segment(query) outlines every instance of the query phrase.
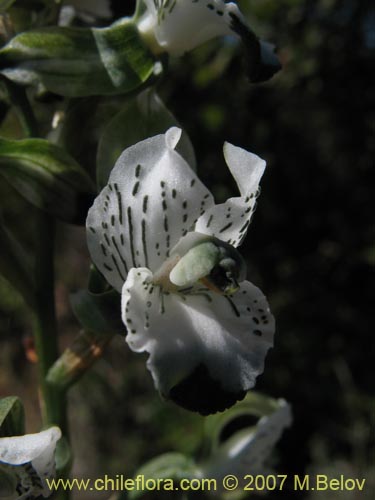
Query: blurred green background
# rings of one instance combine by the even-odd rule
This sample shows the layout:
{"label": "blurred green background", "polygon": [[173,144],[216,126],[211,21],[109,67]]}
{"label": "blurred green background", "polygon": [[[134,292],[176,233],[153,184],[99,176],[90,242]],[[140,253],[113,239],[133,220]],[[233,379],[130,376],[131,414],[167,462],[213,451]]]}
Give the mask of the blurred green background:
{"label": "blurred green background", "polygon": [[[257,389],[275,397],[285,397],[293,406],[294,424],[281,441],[273,459],[277,473],[298,474],[305,473],[367,478],[368,485],[364,493],[324,493],[325,499],[375,499],[374,420],[374,361],[373,338],[374,282],[372,274],[375,259],[373,214],[374,122],[374,86],[375,13],[372,2],[363,0],[243,0],[238,3],[258,35],[277,44],[284,69],[267,84],[252,87],[246,79],[240,47],[227,40],[215,41],[169,64],[169,71],[158,87],[159,93],[191,137],[197,154],[199,175],[219,201],[237,193],[221,155],[225,139],[265,158],[268,164],[257,209],[242,251],[248,262],[248,278],[266,293],[277,322],[275,347],[268,355],[264,374],[258,380]],[[203,418],[160,401],[144,363],[146,356],[132,354],[120,337],[115,339],[101,360],[70,393],[70,414],[76,458],[74,475],[82,478],[121,473],[129,477],[142,462],[163,452],[175,450],[199,455]],[[26,359],[31,357],[29,317],[18,296],[0,278],[0,395],[20,395],[26,403],[29,430],[39,429],[35,366]],[[85,285],[89,263],[83,228],[59,226],[57,267],[58,281],[56,292],[62,347],[68,344],[78,327],[69,307],[68,294]],[[13,200],[7,211],[8,220],[25,225],[27,207],[11,190],[1,186],[1,199]],[[295,492],[289,489],[268,494],[267,498],[308,499],[323,498],[320,492]],[[132,13],[135,2],[112,1],[115,18]]]}

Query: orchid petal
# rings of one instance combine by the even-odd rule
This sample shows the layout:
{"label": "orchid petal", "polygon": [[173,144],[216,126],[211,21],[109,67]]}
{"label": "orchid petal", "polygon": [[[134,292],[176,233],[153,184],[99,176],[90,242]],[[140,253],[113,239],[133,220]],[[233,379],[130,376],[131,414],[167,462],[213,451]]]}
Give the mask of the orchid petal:
{"label": "orchid petal", "polygon": [[182,236],[186,235],[206,208],[213,204],[212,196],[186,162],[175,150],[181,135],[181,130],[174,127],[165,133],[143,141],[125,150],[120,157],[111,173],[108,184],[96,199],[88,214],[87,223],[88,244],[92,259],[111,285],[120,292],[130,268],[145,266],[155,271],[169,256],[170,251]]}
{"label": "orchid petal", "polygon": [[164,48],[170,53],[176,55],[180,55],[191,50],[207,41],[216,37],[224,35],[235,34],[233,30],[233,16],[245,23],[244,19],[236,4],[232,2],[228,3],[223,0],[212,0],[208,2],[204,0],[194,0],[190,1],[182,0],[166,1],[161,0],[159,4],[157,15],[158,17],[158,24],[155,30],[155,36],[160,46]]}
{"label": "orchid petal", "polygon": [[61,436],[60,428],[52,427],[39,433],[12,437],[0,438],[0,469],[10,476],[14,478],[18,493],[15,498],[19,499],[40,497],[41,493],[44,497],[50,496],[51,492],[46,483],[46,478],[53,477],[55,473],[55,454],[56,444]]}
{"label": "orchid petal", "polygon": [[212,206],[199,218],[194,231],[214,236],[236,247],[241,244],[246,234],[250,221],[255,209],[260,180],[264,172],[266,164],[264,160],[253,154],[241,148],[225,142],[224,149],[224,155],[228,166],[238,186],[241,196],[228,199],[225,203]]}
{"label": "orchid petal", "polygon": [[18,465],[33,461],[48,451],[54,449],[56,443],[61,436],[61,431],[56,427],[52,427],[39,433],[20,436],[0,438],[0,461],[8,463],[12,465]]}
{"label": "orchid petal", "polygon": [[[263,370],[266,353],[273,343],[274,321],[265,298],[260,290],[247,281],[242,283],[239,291],[232,297],[223,296],[210,291],[204,287],[197,287],[191,292],[168,293],[153,284],[153,273],[147,269],[131,269],[122,291],[122,318],[128,330],[127,341],[131,349],[136,352],[146,352],[150,354],[147,365],[152,374],[156,388],[166,397],[174,400],[183,406],[205,414],[223,410],[245,395],[245,392],[254,386],[256,378]],[[225,397],[219,397],[220,391]]]}

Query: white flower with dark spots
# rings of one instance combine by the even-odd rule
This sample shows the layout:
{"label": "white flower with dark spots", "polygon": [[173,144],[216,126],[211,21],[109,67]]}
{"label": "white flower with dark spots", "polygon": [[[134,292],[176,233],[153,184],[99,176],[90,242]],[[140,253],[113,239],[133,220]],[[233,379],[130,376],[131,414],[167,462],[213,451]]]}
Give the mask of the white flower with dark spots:
{"label": "white flower with dark spots", "polygon": [[219,36],[231,35],[241,39],[247,51],[249,77],[251,81],[258,82],[271,78],[281,67],[273,46],[258,39],[251,29],[236,3],[223,0],[139,0],[139,11],[143,13],[137,21],[139,32],[145,41],[156,54],[164,52],[178,56],[190,51],[208,41]]}
{"label": "white flower with dark spots", "polygon": [[0,498],[4,498],[4,500],[26,500],[37,498],[41,496],[46,497],[50,496],[52,492],[49,488],[46,479],[52,479],[55,475],[55,454],[56,444],[61,436],[61,431],[56,427],[52,427],[39,433],[12,437],[0,438]]}
{"label": "white flower with dark spots", "polygon": [[245,279],[246,270],[243,259],[236,249],[245,237],[255,205],[260,180],[265,168],[265,162],[255,155],[227,143],[224,147],[224,156],[241,194],[216,206],[212,195],[185,161],[175,150],[181,135],[181,129],[171,128],[167,133],[147,139],[125,150],[112,171],[107,185],[98,196],[89,212],[87,220],[87,238],[92,260],[110,284],[122,294],[122,317],[128,331],[126,339],[132,351],[150,353],[147,365],[161,394],[186,408],[205,414],[223,410],[243,398],[247,391],[254,386],[256,378],[263,370],[266,353],[273,344],[274,320],[265,297],[259,289]]}

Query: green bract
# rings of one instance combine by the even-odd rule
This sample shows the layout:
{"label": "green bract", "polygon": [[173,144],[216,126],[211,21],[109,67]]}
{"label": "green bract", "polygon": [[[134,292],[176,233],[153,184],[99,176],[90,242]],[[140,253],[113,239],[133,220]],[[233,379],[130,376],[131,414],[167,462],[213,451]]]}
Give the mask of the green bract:
{"label": "green bract", "polygon": [[117,292],[109,287],[99,272],[93,266],[89,276],[89,282],[87,290],[80,290],[71,296],[71,303],[73,311],[83,329],[50,369],[47,378],[48,382],[61,391],[66,390],[78,380],[91,366],[101,354],[103,348],[112,338],[114,334],[123,334],[126,330],[118,313],[121,305],[121,297]]}
{"label": "green bract", "polygon": [[154,71],[155,59],[142,41],[134,24],[129,19],[124,18],[105,28],[46,27],[25,32],[14,37],[0,52],[0,72],[13,81],[22,85],[41,84],[49,91],[68,97],[78,97],[94,95],[109,95],[129,92],[138,88],[151,77]]}
{"label": "green bract", "polygon": [[72,306],[74,313],[84,328],[90,331],[105,335],[111,335],[124,332],[125,329],[118,314],[120,308],[121,298],[117,291],[110,289],[105,292],[99,293],[94,293],[89,290],[80,290],[71,297]]}
{"label": "green bract", "polygon": [[42,139],[30,139],[15,141],[0,139],[0,174],[26,199],[32,204],[56,217],[68,222],[78,223],[85,217],[85,210],[94,190],[93,184],[87,173],[81,168],[79,164],[62,149]]}

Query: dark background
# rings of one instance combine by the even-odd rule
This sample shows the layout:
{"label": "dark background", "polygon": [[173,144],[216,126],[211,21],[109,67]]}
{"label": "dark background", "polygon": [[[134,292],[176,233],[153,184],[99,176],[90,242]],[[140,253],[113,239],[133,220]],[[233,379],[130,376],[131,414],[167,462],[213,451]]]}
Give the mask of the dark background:
{"label": "dark background", "polygon": [[[221,144],[226,140],[258,154],[268,162],[258,207],[242,251],[248,262],[249,278],[267,295],[277,322],[275,347],[267,357],[265,372],[259,379],[256,389],[276,397],[285,397],[293,406],[294,426],[285,433],[275,456],[275,467],[278,473],[345,475],[374,481],[374,361],[373,336],[374,282],[372,272],[375,259],[373,215],[374,121],[374,92],[373,71],[375,40],[375,14],[370,2],[354,0],[261,0],[239,3],[259,35],[277,44],[284,69],[267,84],[253,86],[246,80],[241,48],[216,41],[171,63],[169,71],[159,86],[159,94],[189,134],[196,151],[199,175],[221,201],[234,194],[235,188],[225,168]],[[198,454],[202,418],[160,401],[155,392],[141,356],[130,353],[120,337],[112,345],[104,357],[73,391],[71,398],[71,418],[74,426],[73,437],[88,436],[77,444],[76,475],[131,473],[144,461],[162,452],[174,450]],[[0,383],[9,391],[24,392],[30,413],[38,421],[34,389],[25,385],[25,379],[33,381],[33,367],[26,366],[23,348],[15,341],[27,338],[27,328],[21,318],[22,306],[6,294],[0,305],[4,363]],[[81,230],[62,227],[60,231],[60,255],[57,265],[61,277],[57,295],[62,324],[62,343],[67,342],[74,323],[65,298],[71,289],[84,283],[88,260]],[[269,498],[324,498],[320,493],[298,493],[287,490],[269,494]],[[112,1],[115,18],[132,13],[135,2]],[[374,498],[370,487],[360,496],[323,493],[325,499]]]}

